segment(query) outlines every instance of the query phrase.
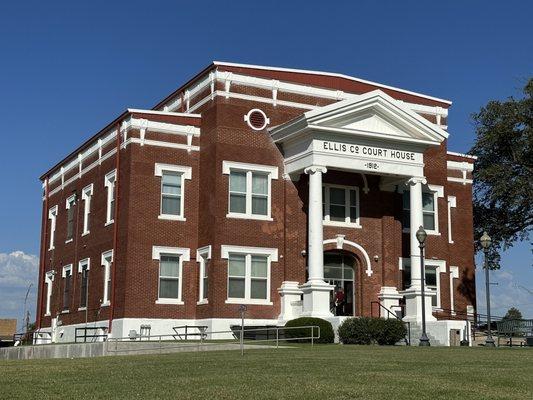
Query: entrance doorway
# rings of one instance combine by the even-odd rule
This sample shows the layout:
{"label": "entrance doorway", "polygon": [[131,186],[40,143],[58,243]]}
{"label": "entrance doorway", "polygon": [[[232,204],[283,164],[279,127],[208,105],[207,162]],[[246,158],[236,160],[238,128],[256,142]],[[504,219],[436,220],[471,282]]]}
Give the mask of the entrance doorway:
{"label": "entrance doorway", "polygon": [[330,309],[333,314],[339,316],[353,316],[355,308],[355,288],[354,281],[355,273],[354,273],[356,261],[354,257],[348,254],[340,252],[324,252],[324,275],[325,281],[334,286],[334,290],[330,296]]}

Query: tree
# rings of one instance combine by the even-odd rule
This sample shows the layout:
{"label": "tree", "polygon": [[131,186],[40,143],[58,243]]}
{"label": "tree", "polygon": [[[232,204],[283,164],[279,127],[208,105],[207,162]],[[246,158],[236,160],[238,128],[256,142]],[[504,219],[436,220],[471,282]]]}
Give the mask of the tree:
{"label": "tree", "polygon": [[532,228],[533,218],[533,78],[530,78],[524,89],[524,95],[521,99],[510,98],[505,101],[491,101],[477,113],[472,115],[476,129],[476,140],[469,153],[478,157],[473,174],[474,229],[476,241],[476,250],[480,250],[479,238],[486,230],[492,239],[492,245],[489,251],[489,264],[491,269],[499,268],[499,253],[512,246],[515,242],[528,239]]}
{"label": "tree", "polygon": [[515,307],[511,307],[503,318],[503,320],[519,320],[523,319],[521,312],[516,308]]}

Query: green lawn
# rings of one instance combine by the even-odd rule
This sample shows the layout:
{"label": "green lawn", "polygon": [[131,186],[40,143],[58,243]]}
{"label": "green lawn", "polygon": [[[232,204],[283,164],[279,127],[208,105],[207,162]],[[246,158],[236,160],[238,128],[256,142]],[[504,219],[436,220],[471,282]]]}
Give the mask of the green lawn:
{"label": "green lawn", "polygon": [[462,399],[533,399],[533,349],[435,348],[322,345],[313,347],[300,345],[292,348],[247,351],[243,358],[238,351],[191,353],[96,358],[88,359],[65,359],[22,361],[0,361],[0,399],[54,398],[123,399],[322,399],[330,400],[347,399]]}

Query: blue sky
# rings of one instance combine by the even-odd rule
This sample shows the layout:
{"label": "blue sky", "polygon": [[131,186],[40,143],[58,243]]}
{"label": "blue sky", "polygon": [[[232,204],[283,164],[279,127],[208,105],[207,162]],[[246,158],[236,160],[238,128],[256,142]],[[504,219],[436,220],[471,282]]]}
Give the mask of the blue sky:
{"label": "blue sky", "polygon": [[[473,142],[473,129],[469,116],[489,100],[518,95],[526,80],[533,72],[533,45],[531,30],[533,3],[520,1],[493,2],[477,1],[422,2],[404,1],[345,1],[329,2],[301,1],[264,1],[259,4],[249,1],[180,3],[175,1],[94,1],[88,2],[4,1],[0,6],[0,117],[2,137],[0,148],[0,301],[0,316],[21,316],[26,284],[35,278],[39,241],[41,203],[38,176],[128,107],[150,107],[213,60],[238,62],[339,72],[452,100],[449,120],[450,150],[466,152]],[[513,303],[533,318],[533,296],[515,284],[533,290],[533,272],[530,244],[524,243],[503,255],[503,269],[494,277],[500,284],[493,287],[496,314],[502,314]],[[6,278],[23,270],[15,283]],[[478,274],[478,288],[484,288],[482,274]],[[478,309],[484,310],[481,296]],[[35,302],[33,288],[29,300]]]}

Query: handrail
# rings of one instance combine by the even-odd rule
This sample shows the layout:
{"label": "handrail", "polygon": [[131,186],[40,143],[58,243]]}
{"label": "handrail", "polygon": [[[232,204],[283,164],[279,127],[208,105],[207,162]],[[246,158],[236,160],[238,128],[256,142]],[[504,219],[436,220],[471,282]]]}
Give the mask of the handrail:
{"label": "handrail", "polygon": [[[83,338],[83,343],[86,343],[88,338],[96,339],[101,337],[104,338],[104,341],[107,340],[108,334],[108,328],[104,326],[84,326],[86,327],[81,327],[75,328],[75,343],[78,343],[78,338]],[[94,334],[88,335],[87,333],[88,329],[90,331],[96,331],[101,330],[104,332],[101,334]],[[78,331],[83,331],[83,334],[78,334]]]}
{"label": "handrail", "polygon": [[[254,328],[243,330],[240,333],[255,331],[276,330],[276,339],[264,339],[249,341],[255,344],[263,342],[276,342],[276,348],[279,348],[279,341],[286,341],[310,340],[313,347],[315,340],[320,339],[320,326],[311,325],[309,326],[287,327]],[[169,338],[169,341],[176,342],[175,335],[153,335],[145,336],[145,338],[156,338],[152,342],[157,341],[159,345],[157,348],[149,347],[131,349],[131,348],[121,350],[117,348],[119,342],[132,342],[134,339],[127,337],[108,338],[109,346],[113,342],[115,343],[114,348],[108,347],[107,352],[136,351],[144,351],[157,350],[161,353],[163,349],[163,338]],[[190,343],[175,345],[165,346],[164,349],[181,348],[195,348],[199,351],[203,346],[218,345],[224,344],[224,342],[205,342],[204,336],[200,336],[200,339],[194,343]],[[293,330],[296,329],[310,329],[310,336],[292,337],[293,338],[280,337],[279,331],[286,330]],[[224,330],[220,331],[206,331],[206,335],[220,334],[233,333],[233,330]],[[239,340],[242,355],[244,350],[244,335],[235,339]],[[150,341],[141,342],[147,345]]]}
{"label": "handrail", "polygon": [[[208,328],[208,326],[204,325],[184,325],[180,326],[176,326],[171,328],[176,332],[176,336],[178,336],[183,341],[182,334],[177,331],[181,329],[185,328],[185,340],[187,340],[189,335],[190,336],[202,336],[205,340],[206,336],[205,332]],[[190,328],[194,328],[198,329],[199,332],[188,333],[188,329]]]}

